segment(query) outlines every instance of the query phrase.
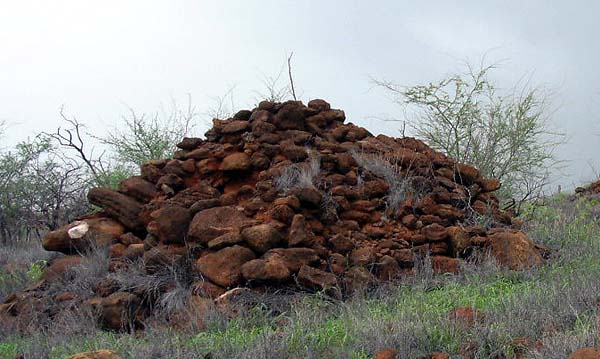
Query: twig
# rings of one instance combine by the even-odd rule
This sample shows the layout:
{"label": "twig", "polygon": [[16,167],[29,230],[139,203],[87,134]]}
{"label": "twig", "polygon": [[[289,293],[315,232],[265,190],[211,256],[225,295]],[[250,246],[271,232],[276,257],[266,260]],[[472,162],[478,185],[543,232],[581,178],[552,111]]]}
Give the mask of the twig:
{"label": "twig", "polygon": [[291,89],[292,95],[295,101],[297,101],[297,99],[294,86],[293,78],[292,74],[291,61],[293,54],[293,50],[290,54],[290,55],[287,60],[288,68],[288,72]]}

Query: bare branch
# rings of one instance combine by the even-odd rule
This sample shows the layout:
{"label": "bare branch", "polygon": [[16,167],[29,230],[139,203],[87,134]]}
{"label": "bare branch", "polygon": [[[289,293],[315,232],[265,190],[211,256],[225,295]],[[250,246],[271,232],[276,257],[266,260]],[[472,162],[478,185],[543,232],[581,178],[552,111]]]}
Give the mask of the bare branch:
{"label": "bare branch", "polygon": [[292,94],[294,100],[297,101],[294,85],[292,73],[291,61],[293,54],[293,52],[292,51],[287,59],[288,69],[288,73],[290,85],[290,87]]}

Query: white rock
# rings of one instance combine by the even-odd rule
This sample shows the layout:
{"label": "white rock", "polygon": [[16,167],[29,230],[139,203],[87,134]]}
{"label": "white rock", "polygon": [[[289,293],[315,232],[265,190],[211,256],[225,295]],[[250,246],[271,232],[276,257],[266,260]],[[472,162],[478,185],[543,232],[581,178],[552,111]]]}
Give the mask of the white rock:
{"label": "white rock", "polygon": [[83,221],[78,221],[80,222],[76,222],[76,225],[68,230],[68,234],[71,239],[77,239],[81,238],[88,232],[89,228],[89,226],[87,222]]}

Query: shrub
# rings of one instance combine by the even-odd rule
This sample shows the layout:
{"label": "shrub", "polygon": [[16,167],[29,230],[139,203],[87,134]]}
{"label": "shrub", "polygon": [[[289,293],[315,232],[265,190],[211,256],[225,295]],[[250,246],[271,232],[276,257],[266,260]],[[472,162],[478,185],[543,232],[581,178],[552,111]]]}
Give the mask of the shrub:
{"label": "shrub", "polygon": [[275,179],[274,183],[278,191],[284,193],[297,188],[308,188],[315,185],[315,180],[320,172],[320,158],[313,154],[311,154],[308,162],[297,164],[292,164],[284,168],[280,174]]}
{"label": "shrub", "polygon": [[31,140],[19,143],[14,150],[5,152],[0,154],[0,238],[3,243],[21,238],[27,239],[39,237],[40,233],[48,230],[52,230],[82,214],[89,209],[84,195],[90,182],[84,167],[63,157],[45,136],[38,136]]}
{"label": "shrub", "polygon": [[150,160],[170,158],[176,150],[176,144],[190,132],[194,126],[193,120],[198,116],[189,96],[186,108],[182,110],[173,102],[170,109],[159,111],[153,114],[136,113],[133,109],[129,109],[129,116],[122,118],[123,125],[112,129],[107,135],[99,138],[100,142],[109,147],[119,164],[134,168]]}
{"label": "shrub", "polygon": [[388,81],[375,82],[394,95],[397,103],[417,109],[419,118],[412,127],[416,136],[422,139],[435,149],[441,151],[460,162],[473,165],[481,171],[484,176],[500,179],[503,185],[498,195],[506,201],[514,198],[519,204],[528,199],[537,197],[548,182],[551,171],[555,169],[559,163],[554,155],[555,148],[564,141],[564,135],[550,130],[547,98],[538,89],[530,88],[517,89],[507,95],[501,94],[489,77],[494,67],[490,66],[475,70],[470,67],[466,74],[457,74],[437,82],[410,87],[403,87]]}
{"label": "shrub", "polygon": [[398,209],[406,199],[419,196],[419,192],[412,184],[412,179],[410,175],[410,168],[403,171],[400,165],[396,164],[388,159],[385,154],[377,153],[360,153],[356,151],[352,151],[352,155],[360,167],[385,180],[389,187],[389,191],[386,197],[386,203],[388,207],[394,210]]}

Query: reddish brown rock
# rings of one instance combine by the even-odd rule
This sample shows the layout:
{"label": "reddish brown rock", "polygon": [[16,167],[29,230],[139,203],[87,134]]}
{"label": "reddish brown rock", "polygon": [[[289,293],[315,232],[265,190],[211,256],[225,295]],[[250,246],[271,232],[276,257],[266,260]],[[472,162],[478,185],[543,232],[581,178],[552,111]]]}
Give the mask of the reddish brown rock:
{"label": "reddish brown rock", "polygon": [[100,320],[105,328],[115,330],[127,330],[133,327],[139,314],[140,306],[141,303],[140,298],[133,294],[124,292],[117,292],[101,300],[100,305]]}
{"label": "reddish brown rock", "polygon": [[458,226],[450,226],[452,227],[447,227],[447,231],[450,242],[450,248],[453,257],[457,257],[465,252],[465,250],[471,246],[471,238],[468,232],[462,228]]}
{"label": "reddish brown rock", "polygon": [[198,212],[193,218],[188,230],[188,238],[193,241],[197,241],[205,245],[210,241],[226,233],[238,231],[243,226],[249,222],[249,218],[241,211],[232,206],[227,206],[223,207],[215,207]]}
{"label": "reddish brown rock", "polygon": [[310,187],[306,188],[298,188],[291,191],[290,193],[300,200],[302,203],[310,205],[316,207],[320,205],[322,200],[323,194],[322,196],[321,192],[314,187]]}
{"label": "reddish brown rock", "polygon": [[[261,102],[256,109],[238,111],[231,120],[215,120],[205,139],[184,138],[172,159],[153,160],[141,166],[141,175],[124,180],[117,191],[101,188],[90,191],[89,200],[103,209],[72,224],[46,235],[44,247],[69,254],[86,252],[92,246],[110,247],[110,274],[130,269],[142,257],[148,276],[184,268],[193,259],[204,281],[195,290],[201,300],[188,303],[189,310],[202,312],[211,298],[238,298],[237,292],[256,297],[256,291],[240,289],[223,294],[226,286],[247,285],[261,291],[276,290],[284,286],[299,286],[339,297],[338,283],[350,289],[378,279],[386,281],[415,272],[415,258],[430,256],[435,273],[457,273],[460,260],[486,249],[512,269],[541,263],[547,250],[514,231],[521,223],[502,209],[494,191],[500,187],[499,181],[485,178],[472,166],[460,164],[413,138],[394,138],[383,135],[374,136],[365,129],[345,122],[345,114],[321,100],[313,100],[306,106],[297,100],[281,103]],[[42,284],[27,289],[27,300],[44,315],[56,315],[58,290],[49,294]],[[131,293],[143,300],[146,315],[159,305],[147,286],[139,285]],[[487,228],[463,226],[473,210],[494,219]],[[169,319],[172,325],[202,327],[202,320],[187,320],[184,311],[176,310]],[[398,183],[390,180],[390,168],[412,189],[406,192],[402,201],[395,200]],[[96,293],[99,297],[89,301],[99,307],[104,298],[119,292],[121,286],[110,286]],[[223,312],[227,317],[251,307],[230,300]],[[56,280],[69,277],[57,266]],[[80,300],[76,298],[62,303],[65,307]],[[44,275],[52,280],[52,272],[49,268]],[[170,290],[166,283],[160,290]],[[43,304],[50,297],[52,305]]]}
{"label": "reddish brown rock", "polygon": [[343,281],[344,288],[346,292],[350,293],[359,292],[367,289],[373,285],[377,281],[373,275],[369,270],[364,267],[358,266],[354,266],[347,270],[344,276]]}
{"label": "reddish brown rock", "polygon": [[253,251],[259,254],[265,253],[270,249],[275,247],[282,242],[283,238],[281,234],[272,226],[268,224],[261,224],[246,228],[241,232],[242,238]]}
{"label": "reddish brown rock", "polygon": [[341,275],[345,272],[348,265],[348,262],[345,256],[342,255],[337,253],[333,253],[329,258],[328,262],[329,264],[330,270],[337,275]]}
{"label": "reddish brown rock", "polygon": [[96,350],[96,351],[80,353],[67,357],[66,359],[121,359],[121,358],[118,354],[118,353],[112,350]]}
{"label": "reddish brown rock", "polygon": [[227,247],[242,243],[243,241],[240,232],[234,231],[236,232],[230,232],[222,235],[208,242],[208,248],[214,250],[218,250]]}
{"label": "reddish brown rock", "polygon": [[305,245],[310,244],[310,240],[312,239],[313,235],[308,227],[304,215],[298,214],[293,217],[293,219],[291,223],[288,241],[288,246],[296,246],[304,244]]}
{"label": "reddish brown rock", "polygon": [[359,266],[365,266],[374,262],[375,260],[375,252],[374,248],[370,247],[362,247],[352,251],[349,256],[349,260],[352,265]]}
{"label": "reddish brown rock", "polygon": [[459,259],[442,256],[431,256],[432,266],[435,273],[443,274],[444,273],[450,273],[454,274],[458,273],[460,264]]}
{"label": "reddish brown rock", "polygon": [[231,247],[227,247],[213,253],[208,254],[197,260],[197,269],[212,282],[223,287],[229,287],[237,285],[242,280],[242,273],[241,268],[243,264],[255,258],[255,254],[250,249],[237,245]]}
{"label": "reddish brown rock", "polygon": [[448,236],[448,232],[446,228],[436,223],[434,223],[424,227],[421,229],[421,233],[424,235],[427,240],[432,241],[440,241],[446,239]]}
{"label": "reddish brown rock", "polygon": [[313,99],[308,102],[307,105],[310,108],[312,108],[318,111],[326,111],[330,110],[331,107],[329,103],[328,104],[325,100],[319,99]]}
{"label": "reddish brown rock", "polygon": [[276,205],[271,209],[270,214],[272,218],[283,223],[290,224],[295,214],[294,212],[289,206],[285,205]]}
{"label": "reddish brown rock", "polygon": [[450,312],[448,315],[449,319],[453,321],[460,326],[467,328],[469,328],[485,319],[485,314],[478,310],[471,307],[458,307]]}
{"label": "reddish brown rock", "polygon": [[159,245],[143,253],[143,259],[147,273],[153,273],[165,269],[173,268],[187,252],[187,247],[180,245]]}
{"label": "reddish brown rock", "polygon": [[126,248],[123,252],[122,255],[123,258],[132,261],[134,261],[138,259],[143,257],[145,251],[144,248],[144,244],[142,243],[136,243],[128,246]]}
{"label": "reddish brown rock", "polygon": [[66,279],[66,275],[71,271],[76,269],[76,267],[82,264],[83,259],[81,256],[71,255],[57,258],[51,261],[48,266],[44,270],[41,278],[49,282],[64,279],[62,280]]}
{"label": "reddish brown rock", "polygon": [[87,197],[89,202],[100,207],[111,217],[117,220],[127,228],[134,230],[143,230],[144,225],[139,216],[142,209],[141,204],[132,198],[118,192],[105,188],[93,188],[88,193]]}
{"label": "reddish brown rock", "polygon": [[427,359],[450,359],[450,356],[447,354],[443,352],[431,352],[427,357]]}
{"label": "reddish brown rock", "polygon": [[344,254],[350,251],[355,248],[355,243],[348,237],[341,234],[337,234],[327,240],[329,244],[335,252]]}
{"label": "reddish brown rock", "polygon": [[247,154],[243,153],[233,153],[224,158],[219,168],[220,170],[225,171],[245,171],[251,169],[251,162],[250,158]]}
{"label": "reddish brown rock", "polygon": [[401,269],[399,264],[397,260],[392,257],[388,255],[384,255],[377,261],[376,266],[377,275],[380,280],[387,281],[395,279],[399,277],[401,273]]}
{"label": "reddish brown rock", "polygon": [[474,183],[478,179],[480,175],[478,170],[472,166],[465,164],[456,164],[456,176],[459,181],[464,184],[469,184]]}
{"label": "reddish brown rock", "polygon": [[241,269],[243,277],[247,280],[270,282],[283,282],[287,280],[291,277],[290,271],[281,259],[280,257],[272,256],[266,260],[260,259],[255,259],[247,262],[242,265]]}
{"label": "reddish brown rock", "polygon": [[571,354],[568,359],[600,359],[600,350],[596,348],[590,347],[586,347],[588,348],[583,348],[579,349]]}
{"label": "reddish brown rock", "polygon": [[150,201],[158,195],[154,184],[144,179],[140,176],[134,176],[120,182],[118,189],[118,191],[129,197],[133,198],[142,203],[146,203]]}
{"label": "reddish brown rock", "polygon": [[214,299],[225,293],[226,291],[225,289],[214,284],[208,281],[200,280],[201,281],[194,282],[191,287],[192,289],[192,294],[200,296]]}
{"label": "reddish brown rock", "polygon": [[501,184],[499,180],[495,179],[484,179],[480,181],[480,184],[483,192],[492,192],[497,190],[501,188]]}
{"label": "reddish brown rock", "polygon": [[117,259],[122,257],[124,252],[125,251],[127,247],[124,245],[120,243],[116,243],[109,247],[109,257],[112,259]]}
{"label": "reddish brown rock", "polygon": [[306,248],[278,248],[270,250],[263,255],[263,259],[268,260],[273,257],[279,257],[290,272],[294,273],[298,272],[303,265],[312,265],[319,262],[319,257],[314,249]]}
{"label": "reddish brown rock", "polygon": [[533,242],[522,232],[518,231],[499,231],[488,236],[486,243],[486,247],[494,257],[502,264],[513,270],[518,270],[537,265],[542,264],[544,260],[540,252]]}
{"label": "reddish brown rock", "polygon": [[305,130],[305,118],[304,113],[298,103],[294,102],[286,102],[283,106],[278,112],[273,119],[273,123],[281,130]]}
{"label": "reddish brown rock", "polygon": [[148,224],[147,229],[148,233],[156,235],[163,244],[181,244],[185,242],[187,235],[189,225],[192,219],[191,213],[188,209],[178,206],[171,205],[163,207],[158,210],[151,213],[152,221]]}
{"label": "reddish brown rock", "polygon": [[76,253],[84,251],[92,247],[100,247],[107,246],[124,234],[125,228],[120,223],[108,218],[92,218],[71,223],[60,228],[45,235],[42,244],[44,248],[49,251],[57,251],[66,254]]}
{"label": "reddish brown rock", "polygon": [[335,275],[318,269],[303,265],[300,269],[299,273],[297,278],[300,284],[310,289],[317,290],[322,290],[329,293],[336,293],[337,291],[338,281]]}
{"label": "reddish brown rock", "polygon": [[220,128],[220,132],[224,134],[239,132],[246,130],[249,128],[249,124],[247,120],[234,120],[236,121],[231,121],[226,123]]}
{"label": "reddish brown rock", "polygon": [[398,351],[394,349],[390,348],[389,349],[385,349],[380,351],[375,354],[375,358],[373,359],[397,359],[398,357]]}

